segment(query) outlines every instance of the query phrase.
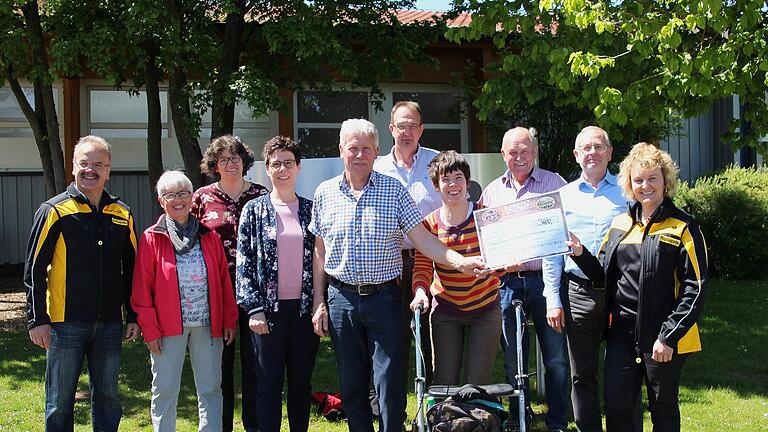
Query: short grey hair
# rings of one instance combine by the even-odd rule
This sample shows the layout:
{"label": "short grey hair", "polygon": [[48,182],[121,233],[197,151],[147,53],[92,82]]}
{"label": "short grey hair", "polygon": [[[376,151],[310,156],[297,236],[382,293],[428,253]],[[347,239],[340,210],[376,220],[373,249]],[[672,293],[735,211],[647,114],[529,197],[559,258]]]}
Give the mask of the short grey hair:
{"label": "short grey hair", "polygon": [[183,172],[176,170],[170,170],[163,173],[158,180],[156,187],[157,196],[160,197],[171,188],[175,186],[185,188],[191,192],[193,191],[193,186],[190,180]]}
{"label": "short grey hair", "polygon": [[373,137],[376,150],[379,150],[379,137],[377,129],[373,123],[365,119],[354,118],[346,120],[342,123],[339,136],[340,138],[339,144],[342,148],[346,143],[346,139],[349,135],[356,134],[367,135]]}
{"label": "short grey hair", "polygon": [[589,134],[595,133],[602,134],[605,144],[609,147],[611,147],[611,143],[607,132],[601,128],[596,126],[586,126],[580,131],[575,140],[574,148],[578,149]]}
{"label": "short grey hair", "polygon": [[88,135],[80,138],[74,147],[73,152],[73,159],[75,154],[82,150],[82,148],[90,145],[98,148],[106,153],[111,161],[111,146],[104,138],[97,136],[92,135]]}

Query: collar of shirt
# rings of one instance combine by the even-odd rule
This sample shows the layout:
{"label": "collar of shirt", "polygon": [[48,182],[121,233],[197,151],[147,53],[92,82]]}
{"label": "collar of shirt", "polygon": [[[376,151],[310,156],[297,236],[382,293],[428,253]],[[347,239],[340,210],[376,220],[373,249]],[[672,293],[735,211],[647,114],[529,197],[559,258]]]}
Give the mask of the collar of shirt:
{"label": "collar of shirt", "polygon": [[[532,181],[540,181],[541,171],[538,166],[534,166],[534,167],[529,174],[521,186],[521,189],[525,187]],[[511,188],[518,189],[516,185],[515,181],[509,169],[507,169],[502,177],[502,182],[507,188]]]}
{"label": "collar of shirt", "polygon": [[603,188],[609,186],[618,186],[618,180],[616,176],[610,173],[610,171],[606,171],[605,175],[598,184],[597,188],[592,187],[592,185],[586,180],[583,172],[575,182],[577,182],[579,190],[585,192],[589,192],[598,191]]}
{"label": "collar of shirt", "polygon": [[[401,168],[406,168],[406,165],[397,159],[395,153],[394,154],[395,147],[393,146],[388,156],[391,156],[393,162],[396,167]],[[417,142],[417,150],[413,156],[413,166],[414,168],[417,164],[422,152],[422,147]]]}
{"label": "collar of shirt", "polygon": [[[350,185],[346,178],[346,171],[343,171],[339,177],[339,188],[343,193],[348,194],[352,194]],[[368,181],[364,187],[362,192],[365,192],[366,189],[370,187],[375,187],[377,181],[376,176],[380,174],[375,171],[371,171]]]}

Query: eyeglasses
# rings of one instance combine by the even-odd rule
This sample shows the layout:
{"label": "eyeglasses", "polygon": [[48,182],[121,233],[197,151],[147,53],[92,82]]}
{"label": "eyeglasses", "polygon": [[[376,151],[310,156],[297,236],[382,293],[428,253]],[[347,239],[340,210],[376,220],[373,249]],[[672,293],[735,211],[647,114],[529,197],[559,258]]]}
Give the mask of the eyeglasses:
{"label": "eyeglasses", "polygon": [[289,160],[279,161],[275,160],[269,163],[270,168],[275,169],[273,170],[278,170],[283,166],[287,169],[291,169],[297,165],[296,160],[292,159],[287,159]]}
{"label": "eyeglasses", "polygon": [[238,155],[233,155],[229,157],[219,157],[217,161],[218,165],[222,166],[226,166],[230,163],[236,164],[241,162],[242,158]]}
{"label": "eyeglasses", "polygon": [[161,197],[167,201],[171,201],[177,197],[181,199],[186,199],[190,197],[191,197],[192,193],[191,191],[181,191],[177,192],[167,192],[162,194]]}
{"label": "eyeglasses", "polygon": [[593,150],[597,153],[601,153],[605,152],[608,148],[608,146],[604,144],[597,144],[595,145],[589,144],[582,146],[578,149],[584,153],[589,153]]}
{"label": "eyeglasses", "polygon": [[408,131],[413,132],[417,130],[421,125],[420,124],[406,123],[399,123],[395,125],[394,125],[397,130],[401,132]]}
{"label": "eyeglasses", "polygon": [[100,162],[91,163],[83,161],[81,161],[76,163],[77,166],[82,169],[86,169],[90,167],[95,170],[100,170],[110,166],[110,164],[107,164]]}

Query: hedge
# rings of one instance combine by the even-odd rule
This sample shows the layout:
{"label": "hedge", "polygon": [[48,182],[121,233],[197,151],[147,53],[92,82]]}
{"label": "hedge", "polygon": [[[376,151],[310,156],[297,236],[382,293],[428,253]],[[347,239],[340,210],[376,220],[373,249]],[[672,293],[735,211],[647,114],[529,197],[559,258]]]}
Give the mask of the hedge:
{"label": "hedge", "polygon": [[683,183],[674,200],[678,206],[692,215],[700,224],[707,243],[710,271],[711,275],[729,279],[753,279],[764,278],[768,273],[768,168],[742,168],[730,166],[721,172],[705,177],[699,178],[692,187]]}

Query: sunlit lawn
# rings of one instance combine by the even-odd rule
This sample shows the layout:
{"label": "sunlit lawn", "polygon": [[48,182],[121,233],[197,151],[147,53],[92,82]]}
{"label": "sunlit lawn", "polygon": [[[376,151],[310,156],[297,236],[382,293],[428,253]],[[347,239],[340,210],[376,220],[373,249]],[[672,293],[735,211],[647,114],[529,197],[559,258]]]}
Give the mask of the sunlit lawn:
{"label": "sunlit lawn", "polygon": [[[704,352],[690,356],[685,368],[681,393],[682,431],[768,431],[768,348],[768,283],[764,281],[734,283],[715,280],[710,287],[704,318],[701,324]],[[43,431],[43,422],[45,357],[43,351],[32,345],[23,331],[13,332],[6,331],[0,334],[0,431]],[[147,350],[141,342],[125,343],[120,382],[124,413],[121,430],[130,431],[151,430],[149,415],[149,391],[151,378]],[[335,361],[330,341],[323,340],[313,379],[313,391],[338,391]],[[178,431],[197,431],[196,401],[191,371],[187,361],[180,397]],[[76,403],[75,430],[82,431],[90,430],[90,410],[87,402]],[[346,431],[345,423],[332,423],[312,413],[310,431]],[[414,415],[416,403],[412,389],[409,398],[409,416]],[[494,374],[498,381],[504,380],[499,356]],[[545,431],[541,416],[537,416],[534,431]],[[547,407],[536,402],[533,407],[540,415]],[[79,385],[83,391],[87,388],[87,377],[83,376]],[[651,431],[650,420],[646,412],[645,431]],[[282,430],[289,430],[285,418]],[[241,428],[238,420],[235,428]]]}

